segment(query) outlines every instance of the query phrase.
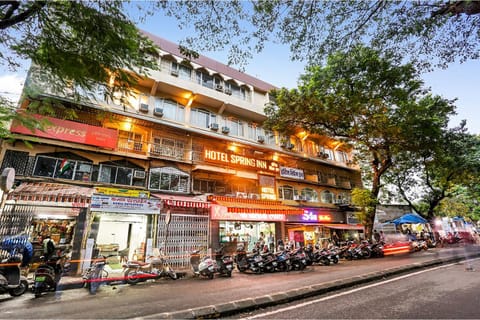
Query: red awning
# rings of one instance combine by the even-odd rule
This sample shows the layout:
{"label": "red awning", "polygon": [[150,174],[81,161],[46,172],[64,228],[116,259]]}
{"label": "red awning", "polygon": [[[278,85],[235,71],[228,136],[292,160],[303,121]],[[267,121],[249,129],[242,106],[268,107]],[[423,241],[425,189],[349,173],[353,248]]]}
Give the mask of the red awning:
{"label": "red awning", "polygon": [[327,227],[332,229],[351,230],[364,230],[364,226],[360,224],[321,224],[321,226]]}
{"label": "red awning", "polygon": [[206,208],[206,209],[210,208],[210,203],[202,200],[195,197],[181,196],[177,195],[155,194],[150,194],[153,196],[160,199],[164,201],[164,205],[170,206],[190,208]]}
{"label": "red awning", "polygon": [[35,182],[25,182],[21,184],[8,194],[8,200],[27,201],[33,201],[37,202],[41,201],[52,202],[64,202],[82,204],[87,206],[94,192],[94,188],[83,187],[57,183]]}
{"label": "red awning", "polygon": [[285,205],[282,204],[281,201],[265,200],[247,199],[230,197],[222,196],[214,196],[214,203],[222,206],[226,207],[228,212],[237,213],[250,213],[277,214],[303,214],[303,209],[298,208]]}

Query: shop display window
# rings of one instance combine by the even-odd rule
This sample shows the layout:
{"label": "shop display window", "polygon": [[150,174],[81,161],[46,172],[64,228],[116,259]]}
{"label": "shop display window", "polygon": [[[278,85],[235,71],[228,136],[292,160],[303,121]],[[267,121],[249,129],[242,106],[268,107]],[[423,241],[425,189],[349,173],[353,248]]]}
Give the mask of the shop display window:
{"label": "shop display window", "polygon": [[[273,251],[276,242],[275,231],[275,223],[255,222],[249,222],[221,221],[219,225],[220,229],[219,234],[220,243],[224,244],[231,252],[235,251],[236,247],[239,243],[243,243],[248,251],[252,251],[257,243],[257,242],[261,241]],[[270,248],[270,241],[272,245]]]}

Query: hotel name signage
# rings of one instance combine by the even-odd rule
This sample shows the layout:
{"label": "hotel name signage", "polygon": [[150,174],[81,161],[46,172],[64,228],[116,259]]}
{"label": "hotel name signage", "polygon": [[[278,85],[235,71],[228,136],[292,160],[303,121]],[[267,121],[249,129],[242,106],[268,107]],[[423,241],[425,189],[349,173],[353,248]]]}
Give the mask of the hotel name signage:
{"label": "hotel name signage", "polygon": [[205,149],[204,154],[204,160],[209,161],[245,167],[262,170],[274,171],[278,171],[278,164],[275,162],[243,156],[241,155],[227,153],[213,150]]}
{"label": "hotel name signage", "polygon": [[287,167],[280,167],[280,176],[288,178],[298,179],[303,180],[305,179],[304,175],[304,171],[300,169],[293,168]]}

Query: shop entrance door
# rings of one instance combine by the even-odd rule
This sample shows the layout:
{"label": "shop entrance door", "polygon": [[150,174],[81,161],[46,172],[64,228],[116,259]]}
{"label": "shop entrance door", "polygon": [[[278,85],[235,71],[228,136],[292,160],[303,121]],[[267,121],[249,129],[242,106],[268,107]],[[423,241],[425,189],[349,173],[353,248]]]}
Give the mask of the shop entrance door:
{"label": "shop entrance door", "polygon": [[122,251],[128,248],[128,259],[144,259],[144,254],[147,226],[147,216],[138,214],[129,214],[103,213],[101,216],[96,243],[98,248],[105,251],[104,255],[108,255],[110,251]]}
{"label": "shop entrance door", "polygon": [[170,220],[168,227],[168,233],[166,233],[166,227],[165,222],[166,214],[161,214],[159,218],[159,229],[157,242],[157,246],[161,247],[166,240],[166,245],[164,249],[169,258],[169,261],[174,268],[183,268],[190,267],[189,255],[193,250],[198,249],[202,250],[208,248],[209,224],[209,216],[207,215],[202,216],[196,215],[186,215],[172,214]]}

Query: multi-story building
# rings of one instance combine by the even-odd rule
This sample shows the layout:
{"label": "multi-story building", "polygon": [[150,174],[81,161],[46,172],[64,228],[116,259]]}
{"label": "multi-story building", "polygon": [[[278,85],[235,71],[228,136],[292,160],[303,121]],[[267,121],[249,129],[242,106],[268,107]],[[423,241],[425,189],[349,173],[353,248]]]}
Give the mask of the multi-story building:
{"label": "multi-story building", "polygon": [[[57,109],[56,115],[47,117],[49,124],[45,131],[33,131],[14,123],[10,130],[19,137],[15,142],[4,141],[1,150],[2,168],[14,168],[16,188],[8,194],[2,219],[21,221],[4,232],[28,232],[34,243],[38,243],[49,233],[60,246],[73,249],[72,259],[88,259],[94,250],[106,251],[119,250],[129,257],[143,258],[151,253],[154,247],[163,246],[176,265],[188,265],[188,252],[196,248],[217,247],[224,243],[231,251],[238,242],[244,242],[250,249],[263,234],[266,241],[293,240],[298,243],[315,242],[330,237],[330,231],[361,232],[362,227],[355,223],[352,212],[347,210],[352,188],[361,184],[360,171],[352,162],[352,150],[335,139],[301,132],[291,136],[282,136],[261,127],[266,118],[263,109],[274,86],[203,56],[191,61],[184,60],[175,44],[149,34],[161,49],[158,53],[159,71],[152,71],[150,77],[141,79],[125,104],[119,95],[108,101],[101,92],[95,92],[95,99],[75,101],[70,96],[53,91],[47,83],[42,83],[38,68],[32,67],[26,85],[34,83],[43,89],[37,100],[54,99],[77,113],[76,119],[66,119],[62,109]],[[32,100],[23,100],[21,108],[28,108]]]}

